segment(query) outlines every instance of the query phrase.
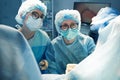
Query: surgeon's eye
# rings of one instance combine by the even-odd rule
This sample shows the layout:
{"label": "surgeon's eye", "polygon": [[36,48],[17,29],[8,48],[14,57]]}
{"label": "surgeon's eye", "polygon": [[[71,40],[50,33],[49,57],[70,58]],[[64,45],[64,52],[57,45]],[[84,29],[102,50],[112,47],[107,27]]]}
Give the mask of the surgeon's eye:
{"label": "surgeon's eye", "polygon": [[70,25],[66,24],[60,26],[61,29],[64,30],[68,30],[69,28],[73,29],[77,29],[78,25],[78,23],[71,23]]}
{"label": "surgeon's eye", "polygon": [[71,29],[76,29],[78,27],[78,23],[72,23],[70,26]]}
{"label": "surgeon's eye", "polygon": [[40,14],[42,15],[39,17],[43,19],[44,18],[44,14]]}
{"label": "surgeon's eye", "polygon": [[63,25],[62,25],[59,27],[63,30],[67,30],[69,27],[69,25],[65,24]]}
{"label": "surgeon's eye", "polygon": [[42,13],[41,15],[37,12],[33,11],[31,14],[34,19],[43,18],[44,16]]}

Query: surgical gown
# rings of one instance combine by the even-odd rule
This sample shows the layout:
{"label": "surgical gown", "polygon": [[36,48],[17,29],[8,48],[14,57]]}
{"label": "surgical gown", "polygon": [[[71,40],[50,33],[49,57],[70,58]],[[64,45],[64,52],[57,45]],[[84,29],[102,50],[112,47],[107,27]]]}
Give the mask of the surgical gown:
{"label": "surgical gown", "polygon": [[[56,71],[56,73],[61,74],[64,74],[66,69],[66,65],[69,64],[74,63],[72,64],[77,64],[87,57],[87,56],[93,52],[95,48],[95,45],[93,39],[88,36],[86,36],[80,33],[77,37],[75,41],[71,44],[70,45],[66,45],[63,40],[62,36],[59,36],[52,41],[52,43],[54,50],[52,50],[52,49],[47,52],[47,56],[49,56],[46,58],[50,58],[48,60],[50,64],[49,63],[48,72],[53,73],[55,73],[55,69]],[[49,52],[49,51],[53,51],[54,52]],[[51,46],[50,48],[52,48]],[[55,64],[54,62],[55,60]]]}
{"label": "surgical gown", "polygon": [[50,43],[50,40],[47,34],[45,34],[47,33],[43,31],[39,29],[39,30],[36,31],[34,37],[32,39],[28,40],[29,43],[31,47],[33,52],[38,64],[39,64],[39,62],[43,59],[45,59],[45,54],[47,47]]}
{"label": "surgical gown", "polygon": [[92,26],[91,24],[90,29],[89,36],[90,36],[94,39],[95,43],[97,43],[98,37],[99,36],[98,32],[99,28],[103,28],[107,26],[111,20],[115,18],[119,15],[120,15],[120,12],[117,10],[113,8],[109,7],[104,7],[106,8],[101,8],[95,17],[92,18],[92,23],[91,21]]}
{"label": "surgical gown", "polygon": [[38,67],[35,59],[31,49],[28,43],[22,34],[20,33],[16,30],[5,25],[0,25],[0,80],[42,80],[41,78],[41,74]]}

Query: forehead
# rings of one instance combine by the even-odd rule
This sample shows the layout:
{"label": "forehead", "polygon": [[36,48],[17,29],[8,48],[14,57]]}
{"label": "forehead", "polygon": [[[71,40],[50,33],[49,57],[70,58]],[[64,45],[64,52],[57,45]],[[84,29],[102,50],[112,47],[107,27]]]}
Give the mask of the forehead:
{"label": "forehead", "polygon": [[66,24],[75,23],[75,21],[71,20],[66,20],[62,22],[62,24]]}

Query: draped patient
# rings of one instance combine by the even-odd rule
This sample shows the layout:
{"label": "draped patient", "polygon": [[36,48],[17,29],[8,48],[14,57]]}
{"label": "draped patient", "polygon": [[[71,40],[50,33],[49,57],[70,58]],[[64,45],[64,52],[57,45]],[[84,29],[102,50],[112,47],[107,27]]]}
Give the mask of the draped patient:
{"label": "draped patient", "polygon": [[0,80],[42,80],[41,77],[40,71],[36,62],[34,56],[30,47],[23,35],[15,29],[10,27],[11,26],[1,25],[0,26],[0,46],[1,44],[0,49]]}
{"label": "draped patient", "polygon": [[[97,46],[94,52],[85,59],[80,63],[71,71],[66,75],[66,80],[119,80],[120,74],[119,76],[120,66],[120,43],[119,45],[120,39],[120,16],[118,16],[109,23],[108,26],[104,27],[105,28],[100,28],[99,32],[99,36]],[[88,67],[89,65],[89,69]]]}

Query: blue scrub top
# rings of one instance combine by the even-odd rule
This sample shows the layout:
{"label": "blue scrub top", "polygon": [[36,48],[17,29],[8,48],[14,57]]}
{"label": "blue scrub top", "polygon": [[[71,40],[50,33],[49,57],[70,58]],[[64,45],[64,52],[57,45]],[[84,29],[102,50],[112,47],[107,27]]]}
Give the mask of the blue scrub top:
{"label": "blue scrub top", "polygon": [[32,39],[28,40],[29,43],[31,47],[37,62],[39,65],[39,62],[43,59],[45,59],[45,54],[47,47],[50,43],[50,40],[46,32],[43,31],[39,29],[39,30],[36,31],[34,37]]}
{"label": "blue scrub top", "polygon": [[[51,48],[50,46],[51,50],[48,51],[47,54],[48,57],[47,57],[50,64],[49,63],[48,72],[51,73],[55,73],[64,74],[66,69],[66,65],[68,64],[75,63],[77,64],[87,57],[87,56],[93,52],[95,48],[95,44],[92,38],[88,36],[81,34],[79,34],[76,39],[72,44],[68,45],[65,44],[63,40],[62,36],[58,36],[57,38],[53,39],[52,44],[53,44],[52,46]],[[54,50],[52,50],[52,48],[53,47]]]}

